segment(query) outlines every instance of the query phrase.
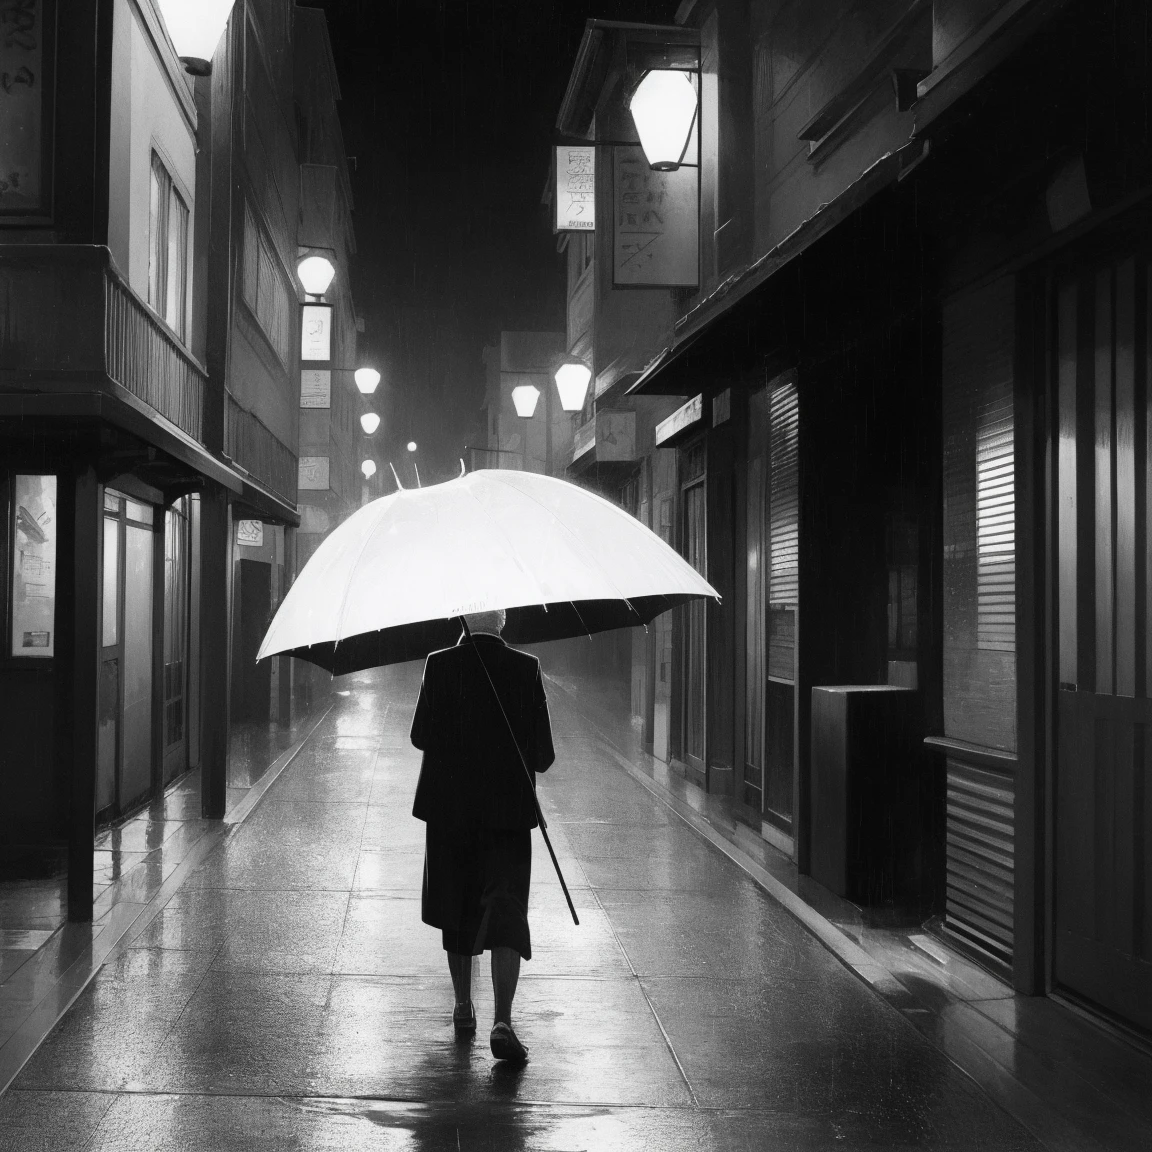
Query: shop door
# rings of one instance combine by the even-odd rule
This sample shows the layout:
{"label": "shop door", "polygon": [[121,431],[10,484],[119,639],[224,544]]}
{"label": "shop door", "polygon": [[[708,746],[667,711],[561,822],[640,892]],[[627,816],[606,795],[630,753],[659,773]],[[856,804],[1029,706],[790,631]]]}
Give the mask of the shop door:
{"label": "shop door", "polygon": [[[681,750],[686,763],[697,772],[705,772],[705,738],[706,710],[705,706],[706,606],[704,600],[696,600],[681,608]],[[704,447],[702,443],[685,451],[682,494],[682,551],[685,558],[700,574],[706,576],[706,494],[704,474]]]}
{"label": "shop door", "polygon": [[234,667],[234,708],[239,719],[264,723],[270,720],[271,661],[256,662],[256,657],[271,615],[271,565],[267,562],[252,560],[239,560],[239,633],[236,648],[237,663]]}
{"label": "shop door", "polygon": [[762,389],[749,396],[748,429],[746,524],[746,606],[745,753],[741,799],[746,805],[761,813],[764,769],[765,721],[767,691],[766,626],[767,604],[767,554],[765,525],[769,431],[767,389]]}
{"label": "shop door", "polygon": [[102,588],[102,640],[99,713],[96,811],[111,816],[122,814],[147,796],[152,788],[152,670],[153,508],[108,489],[105,494]]}
{"label": "shop door", "polygon": [[163,773],[165,784],[187,769],[188,762],[187,721],[187,691],[189,675],[188,647],[189,631],[189,555],[190,551],[188,497],[179,499],[166,513],[165,534],[164,602],[163,717],[164,732]]}
{"label": "shop door", "polygon": [[1152,1029],[1152,756],[1152,647],[1148,639],[1152,600],[1148,521],[1152,505],[1152,471],[1149,467],[1149,356],[1150,268],[1146,260],[1127,258],[1056,281],[1054,334],[1058,419],[1056,560],[1058,635],[1057,737],[1055,778],[1054,983],[1146,1029]]}

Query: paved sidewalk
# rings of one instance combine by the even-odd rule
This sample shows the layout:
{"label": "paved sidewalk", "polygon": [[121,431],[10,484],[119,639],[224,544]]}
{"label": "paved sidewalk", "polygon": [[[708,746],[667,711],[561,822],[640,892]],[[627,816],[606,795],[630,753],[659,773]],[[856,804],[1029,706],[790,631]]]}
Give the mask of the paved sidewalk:
{"label": "paved sidewalk", "polygon": [[451,989],[437,933],[419,923],[423,825],[408,816],[419,760],[406,740],[420,669],[412,665],[345,678],[337,704],[251,813],[209,852],[144,928],[127,936],[0,1101],[0,1149],[166,1150],[171,1149],[579,1149],[940,1148],[994,1151],[1044,1146],[735,864],[622,767],[563,690],[551,690],[558,762],[541,783],[541,797],[582,923],[574,927],[538,836],[532,906],[534,960],[525,965],[513,1018],[533,1057],[522,1070],[494,1063],[485,1041],[492,1008],[486,972],[474,980],[481,1031],[472,1044],[456,1042],[450,1025]]}

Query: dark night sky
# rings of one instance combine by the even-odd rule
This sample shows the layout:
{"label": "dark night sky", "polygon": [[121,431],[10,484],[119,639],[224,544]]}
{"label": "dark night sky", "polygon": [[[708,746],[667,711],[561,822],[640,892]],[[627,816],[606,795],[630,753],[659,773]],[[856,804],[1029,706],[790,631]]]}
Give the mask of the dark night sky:
{"label": "dark night sky", "polygon": [[362,361],[375,361],[384,373],[387,391],[379,408],[386,423],[384,444],[391,455],[410,438],[418,440],[425,481],[453,470],[465,440],[478,434],[478,410],[483,398],[482,348],[503,329],[564,330],[564,269],[540,198],[546,181],[554,123],[587,18],[671,23],[677,0],[312,0],[327,16],[343,97],[340,111],[347,153],[357,158],[352,178],[358,251],[353,281],[357,309],[366,319]]}

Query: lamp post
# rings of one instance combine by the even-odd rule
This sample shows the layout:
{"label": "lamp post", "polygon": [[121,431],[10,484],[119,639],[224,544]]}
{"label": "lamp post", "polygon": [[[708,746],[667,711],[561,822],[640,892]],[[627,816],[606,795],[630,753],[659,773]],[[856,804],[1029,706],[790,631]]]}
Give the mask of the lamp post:
{"label": "lamp post", "polygon": [[414,471],[416,476],[418,487],[422,486],[415,456],[418,447],[415,441],[409,441],[407,444],[407,451],[412,454]]}
{"label": "lamp post", "polygon": [[527,453],[529,422],[533,417],[540,395],[540,390],[530,384],[524,384],[513,388],[511,394],[517,416],[524,420],[521,454],[522,458],[522,470],[528,471],[527,462]]}
{"label": "lamp post", "polygon": [[159,6],[164,23],[185,71],[194,76],[207,76],[211,74],[211,61],[220,38],[228,22],[235,0],[159,0]]}

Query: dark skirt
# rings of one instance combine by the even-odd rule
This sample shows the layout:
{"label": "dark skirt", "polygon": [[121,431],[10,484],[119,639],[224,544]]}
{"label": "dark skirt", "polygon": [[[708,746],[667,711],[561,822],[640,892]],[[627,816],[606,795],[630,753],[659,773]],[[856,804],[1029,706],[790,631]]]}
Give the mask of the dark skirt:
{"label": "dark skirt", "polygon": [[531,833],[529,829],[505,830],[448,827],[429,822],[426,827],[426,849],[422,897],[422,918],[425,923],[442,930],[444,950],[464,955],[478,955],[486,949],[502,946],[514,948],[525,960],[531,959],[531,941],[527,915],[531,872]]}

